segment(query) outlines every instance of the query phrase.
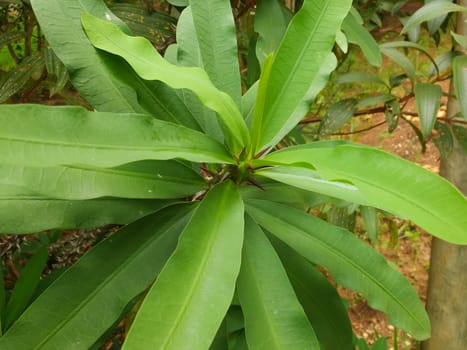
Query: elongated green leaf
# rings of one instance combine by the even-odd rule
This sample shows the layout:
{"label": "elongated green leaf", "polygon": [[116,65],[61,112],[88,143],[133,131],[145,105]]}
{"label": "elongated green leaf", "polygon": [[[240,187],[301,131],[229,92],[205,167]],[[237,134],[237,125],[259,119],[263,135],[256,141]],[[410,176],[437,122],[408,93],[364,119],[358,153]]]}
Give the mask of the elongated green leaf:
{"label": "elongated green leaf", "polygon": [[0,87],[0,103],[4,103],[10,97],[21,90],[33,77],[40,77],[44,68],[44,61],[42,55],[36,54],[37,55],[25,57],[22,62],[11,71],[6,79]]}
{"label": "elongated green leaf", "polygon": [[356,105],[357,108],[361,108],[389,102],[397,99],[396,95],[384,93],[383,94],[379,94],[367,97],[359,101]]}
{"label": "elongated green leaf", "polygon": [[439,137],[433,138],[433,142],[438,149],[442,158],[446,158],[450,156],[453,151],[454,147],[454,140],[453,135],[454,127],[452,130],[444,123],[436,121],[434,127],[438,134]]}
{"label": "elongated green leaf", "polygon": [[360,293],[367,298],[370,306],[386,313],[391,323],[409,332],[417,339],[427,339],[430,335],[430,326],[428,317],[416,291],[402,275],[391,267],[382,256],[345,229],[330,224],[302,211],[279,204],[263,201],[248,201],[247,210],[255,221],[287,244],[310,261],[321,265],[328,269],[337,282]]}
{"label": "elongated green leaf", "polygon": [[467,120],[467,99],[464,97],[467,96],[467,55],[461,55],[463,56],[458,56],[453,59],[452,67],[453,73],[453,79],[454,87],[457,98],[462,115],[465,120]]}
{"label": "elongated green leaf", "polygon": [[345,74],[341,75],[336,78],[335,83],[339,84],[348,83],[362,83],[360,82],[369,83],[375,83],[383,85],[387,84],[380,78],[377,75],[365,72],[350,72]]}
{"label": "elongated green leaf", "polygon": [[114,16],[107,8],[102,0],[82,0],[73,2],[33,0],[32,5],[49,42],[53,47],[55,52],[68,69],[74,86],[78,89],[81,95],[99,111],[150,113],[161,119],[174,122],[178,122],[186,126],[197,130],[201,130],[196,120],[187,107],[174,91],[162,83],[145,81],[135,74],[133,70],[119,57],[94,49],[87,39],[83,31],[80,17],[83,11],[114,22],[125,28],[125,24]]}
{"label": "elongated green leaf", "polygon": [[385,47],[380,45],[381,52],[386,56],[393,61],[403,69],[403,70],[412,81],[415,81],[416,77],[415,76],[415,68],[412,63],[405,54],[394,48],[390,47]]}
{"label": "elongated green leaf", "polygon": [[293,113],[306,96],[313,81],[319,73],[322,66],[328,58],[334,43],[336,33],[340,26],[351,5],[351,1],[345,0],[306,0],[300,10],[294,17],[289,26],[272,64],[271,75],[266,94],[264,115],[260,133],[261,137],[255,153],[276,143],[293,128],[306,112],[298,113]]}
{"label": "elongated green leaf", "polygon": [[256,97],[256,102],[254,106],[253,115],[251,123],[251,142],[252,140],[251,156],[254,157],[254,151],[258,149],[261,139],[261,131],[263,128],[264,118],[264,114],[266,99],[267,88],[269,81],[274,54],[270,54],[264,61],[260,79],[258,85]]}
{"label": "elongated green leaf", "polygon": [[245,240],[242,258],[242,264],[238,282],[238,293],[243,312],[245,316],[245,330],[249,349],[315,349],[319,350],[320,347],[313,330],[300,304],[297,299],[280,260],[264,233],[252,219],[248,217],[246,221],[245,234]]}
{"label": "elongated green leaf", "polygon": [[278,162],[282,164],[306,163],[313,166],[321,177],[330,181],[348,181],[358,188],[364,196],[366,204],[391,212],[403,218],[409,218],[432,234],[451,242],[461,244],[467,244],[467,218],[465,214],[467,210],[467,200],[454,186],[442,178],[412,163],[379,150],[364,146],[345,142],[329,142],[325,141],[307,145],[292,147],[286,150],[273,153],[266,159],[272,162]]}
{"label": "elongated green leaf", "polygon": [[414,27],[424,22],[435,18],[450,12],[466,12],[467,8],[455,4],[450,1],[446,0],[441,0],[437,1],[433,1],[428,3],[423,6],[412,15],[402,29],[401,34],[403,34],[407,32]]}
{"label": "elongated green leaf", "polygon": [[337,68],[337,57],[331,52],[327,57],[323,59],[321,67],[310,86],[310,87],[302,101],[298,104],[289,119],[284,124],[274,140],[271,144],[274,144],[280,141],[282,137],[286,135],[297,126],[297,122],[303,118],[310,110],[311,104],[315,98],[326,85],[328,83],[331,73]]}
{"label": "elongated green leaf", "polygon": [[17,198],[7,198],[0,196],[0,210],[2,214],[0,222],[0,233],[8,233],[13,234],[38,232],[50,229],[72,229],[100,227],[109,224],[127,224],[170,204],[167,200],[146,200],[114,199],[82,200],[76,201],[29,197]]}
{"label": "elongated green leaf", "polygon": [[345,99],[332,104],[329,108],[325,118],[322,123],[320,127],[320,135],[327,135],[332,133],[342,127],[348,120],[352,118],[356,110],[357,100],[351,98]]}
{"label": "elongated green leaf", "polygon": [[458,34],[452,31],[450,33],[451,35],[459,46],[460,46],[464,49],[466,49],[467,47],[467,36],[465,35]]}
{"label": "elongated green leaf", "polygon": [[78,166],[46,167],[27,167],[8,164],[0,165],[0,172],[2,176],[0,183],[23,187],[40,196],[58,199],[67,199],[71,200],[90,199],[109,196],[110,197],[160,199],[185,197],[200,191],[204,185],[203,179],[191,169],[175,161],[143,161],[112,168],[105,168]]}
{"label": "elongated green leaf", "polygon": [[462,148],[463,148],[466,153],[467,153],[467,130],[465,127],[458,125],[454,125],[456,124],[452,125],[452,132]]}
{"label": "elongated green leaf", "polygon": [[141,37],[132,37],[124,34],[116,25],[84,13],[82,17],[83,25],[92,43],[98,48],[123,57],[142,78],[148,80],[159,80],[176,89],[188,89],[194,92],[203,104],[217,112],[224,126],[224,133],[229,145],[233,152],[240,152],[242,148],[249,144],[249,136],[248,131],[238,108],[230,96],[216,88],[211,82],[205,71],[196,67],[177,67],[164,60],[148,41]]}
{"label": "elongated green leaf", "polygon": [[435,67],[437,69],[438,69],[437,64],[435,60],[429,52],[428,50],[427,50],[422,46],[418,44],[412,42],[406,41],[393,41],[385,43],[384,43],[379,46],[382,48],[411,48],[416,50],[424,54],[431,62]]}
{"label": "elongated green leaf", "polygon": [[286,31],[288,25],[292,17],[292,13],[284,6],[283,2],[276,0],[257,0],[254,22],[254,29],[258,34],[258,38],[256,44],[256,55],[261,66],[269,55],[276,52]]}
{"label": "elongated green leaf", "polygon": [[123,349],[208,349],[228,309],[234,293],[236,278],[240,268],[241,253],[243,238],[243,204],[233,182],[226,182],[216,187],[208,193],[183,232],[176,250],[167,263],[144,300],[126,339]]}
{"label": "elongated green leaf", "polygon": [[338,206],[345,206],[349,204],[348,202],[321,194],[304,190],[278,182],[270,182],[262,181],[260,182],[262,189],[252,186],[244,186],[240,189],[243,200],[256,199],[267,200],[297,206],[298,208],[315,207],[327,203],[332,203]]}
{"label": "elongated green leaf", "polygon": [[25,267],[21,271],[19,279],[17,281],[10,297],[3,316],[2,327],[6,329],[20,316],[29,303],[33,295],[40,280],[41,274],[45,267],[46,262],[48,258],[48,251],[47,247],[42,247],[31,257]]}
{"label": "elongated green leaf", "polygon": [[0,349],[89,349],[94,343],[121,315],[127,304],[146,289],[153,281],[175,247],[179,233],[185,225],[192,206],[174,206],[154,214],[129,225],[100,243],[65,272],[47,289],[35,301],[14,325],[0,340]]}
{"label": "elongated green leaf", "polygon": [[66,66],[69,71],[71,80],[82,96],[98,110],[103,111],[126,112],[144,112],[139,105],[135,91],[129,82],[121,79],[130,68],[119,63],[119,75],[113,74],[112,70],[106,63],[114,59],[96,51],[86,38],[81,25],[80,16],[81,12],[88,12],[94,15],[111,20],[124,28],[125,26],[106,6],[103,1],[89,0],[66,2],[58,0],[45,1],[41,0],[32,0],[31,3],[35,14],[47,39],[60,59]]}
{"label": "elongated green leaf", "polygon": [[220,90],[226,92],[240,107],[241,90],[240,73],[237,48],[237,40],[234,20],[230,2],[223,0],[190,0],[191,7],[196,36],[197,36],[204,68],[214,85]]}
{"label": "elongated green leaf", "polygon": [[358,45],[361,49],[365,57],[370,64],[377,67],[381,66],[382,62],[382,56],[378,45],[373,37],[365,27],[359,22],[357,17],[355,13],[356,11],[353,7],[349,14],[345,18],[342,24],[342,29],[347,36],[349,42]]}
{"label": "elongated green leaf", "polygon": [[82,165],[105,167],[112,167],[131,162],[147,159],[163,159],[180,158],[198,162],[232,162],[224,146],[213,139],[199,132],[174,124],[158,120],[146,115],[90,112],[80,107],[56,107],[25,105],[5,105],[0,107],[0,161],[33,166]]}
{"label": "elongated green leaf", "polygon": [[[177,23],[177,65],[181,66],[190,67],[194,66],[202,68],[205,67],[200,54],[200,49],[192,16],[191,6],[187,6],[182,12]],[[223,142],[224,138],[218,120],[214,111],[204,106],[198,99],[195,94],[188,90],[177,90],[177,93],[190,110],[194,117],[198,122],[204,132]]]}
{"label": "elongated green leaf", "polygon": [[251,125],[252,118],[257,97],[259,87],[259,83],[258,81],[254,83],[242,97],[241,110],[242,114],[248,125]]}
{"label": "elongated green leaf", "polygon": [[359,208],[363,220],[365,228],[367,232],[372,245],[376,245],[378,242],[378,234],[379,222],[376,208],[371,207],[363,206]]}
{"label": "elongated green leaf", "polygon": [[298,299],[302,305],[306,314],[310,321],[323,350],[347,349],[351,349],[352,343],[352,327],[345,307],[340,297],[335,288],[323,274],[319,271],[310,263],[274,236],[270,238],[287,272]]}
{"label": "elongated green leaf", "polygon": [[416,100],[417,108],[420,120],[422,136],[426,139],[431,135],[441,103],[442,91],[440,86],[432,84],[426,83],[419,83],[415,85],[414,91]]}
{"label": "elongated green leaf", "polygon": [[258,175],[266,177],[298,188],[323,194],[329,196],[343,199],[350,202],[363,203],[368,203],[363,193],[353,184],[336,180],[334,181],[330,181],[320,177],[319,172],[309,169],[301,167],[287,166],[276,166],[276,167],[257,171]]}
{"label": "elongated green leaf", "polygon": [[177,25],[177,61],[180,66],[194,66],[202,68],[204,67],[202,59],[193,19],[193,14],[190,5],[184,9],[180,15]]}
{"label": "elongated green leaf", "polygon": [[50,97],[57,93],[61,91],[69,80],[68,72],[65,66],[59,59],[50,47],[43,49],[44,61],[48,74],[56,76],[56,81],[54,85],[50,89]]}

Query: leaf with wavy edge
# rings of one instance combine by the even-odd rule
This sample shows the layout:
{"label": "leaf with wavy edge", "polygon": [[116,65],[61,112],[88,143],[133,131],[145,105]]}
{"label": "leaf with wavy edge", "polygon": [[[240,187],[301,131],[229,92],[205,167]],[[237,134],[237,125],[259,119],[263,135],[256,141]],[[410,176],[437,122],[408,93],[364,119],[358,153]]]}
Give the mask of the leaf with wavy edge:
{"label": "leaf with wavy edge", "polygon": [[197,67],[178,67],[169,63],[156,51],[150,42],[141,37],[132,37],[125,34],[116,26],[109,22],[83,12],[82,22],[88,37],[95,47],[122,57],[129,63],[139,76],[147,80],[160,80],[175,89],[188,89],[194,92],[204,105],[216,111],[224,126],[224,132],[228,145],[234,153],[238,153],[249,144],[249,134],[246,125],[236,104],[228,94],[217,89],[209,79],[205,71]]}

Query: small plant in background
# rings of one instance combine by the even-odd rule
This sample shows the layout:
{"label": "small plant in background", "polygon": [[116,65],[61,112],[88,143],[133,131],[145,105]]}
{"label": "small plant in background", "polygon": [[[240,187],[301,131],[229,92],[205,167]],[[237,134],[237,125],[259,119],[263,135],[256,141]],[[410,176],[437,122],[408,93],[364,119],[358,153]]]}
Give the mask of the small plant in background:
{"label": "small plant in background", "polygon": [[[103,336],[131,309],[124,349],[231,349],[235,348],[350,349],[354,342],[350,322],[337,290],[321,272],[324,267],[337,283],[362,294],[371,306],[386,313],[391,322],[421,340],[430,336],[429,320],[413,286],[380,255],[345,228],[353,225],[342,220],[351,208],[376,208],[410,219],[436,236],[467,245],[466,199],[447,181],[413,164],[379,150],[342,141],[322,141],[304,145],[276,147],[308,112],[310,103],[327,82],[337,63],[332,50],[340,27],[351,9],[351,1],[308,0],[293,17],[277,0],[258,1],[254,20],[258,35],[254,48],[260,77],[243,94],[234,18],[229,1],[213,0],[170,1],[183,9],[177,24],[177,42],[167,48],[164,59],[147,39],[130,35],[132,30],[100,1],[54,2],[35,0],[31,3],[45,36],[68,71],[72,83],[94,109],[29,105],[0,105],[0,212],[0,232],[21,233],[52,229],[99,227],[109,223],[126,225],[99,244],[56,279],[0,338],[0,348],[65,348],[88,349],[101,345]],[[337,226],[309,213],[326,202],[332,204],[328,213]],[[281,26],[268,22],[270,18],[284,18]]]}

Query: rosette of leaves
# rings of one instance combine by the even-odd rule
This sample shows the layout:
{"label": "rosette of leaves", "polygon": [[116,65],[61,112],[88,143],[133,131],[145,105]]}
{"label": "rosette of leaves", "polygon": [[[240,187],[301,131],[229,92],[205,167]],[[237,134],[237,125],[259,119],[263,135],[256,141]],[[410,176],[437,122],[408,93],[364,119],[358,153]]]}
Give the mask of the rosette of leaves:
{"label": "rosette of leaves", "polygon": [[109,329],[131,308],[135,316],[129,320],[124,349],[277,349],[351,349],[352,333],[347,313],[334,287],[322,273],[323,266],[337,282],[364,295],[371,306],[387,313],[391,322],[421,340],[430,336],[429,320],[414,288],[374,250],[345,229],[325,222],[309,213],[311,208],[322,203],[355,204],[379,208],[414,221],[436,236],[456,243],[467,244],[466,199],[450,183],[418,166],[378,150],[346,142],[326,141],[275,150],[275,145],[302,119],[315,95],[322,89],[336,63],[332,51],[336,33],[351,6],[351,1],[307,0],[285,29],[281,40],[263,60],[260,80],[242,95],[233,15],[228,0],[192,0],[178,20],[176,45],[171,47],[169,64],[145,38],[131,36],[129,29],[100,2],[83,0],[77,3],[36,0],[31,2],[49,42],[67,67],[73,84],[96,110],[89,111],[79,107],[50,107],[30,105],[1,106],[0,155],[1,173],[0,192],[0,232],[19,233],[56,228],[84,228],[114,223],[126,225],[116,233],[96,246],[45,290],[0,339],[0,348],[87,349],[98,346]]}

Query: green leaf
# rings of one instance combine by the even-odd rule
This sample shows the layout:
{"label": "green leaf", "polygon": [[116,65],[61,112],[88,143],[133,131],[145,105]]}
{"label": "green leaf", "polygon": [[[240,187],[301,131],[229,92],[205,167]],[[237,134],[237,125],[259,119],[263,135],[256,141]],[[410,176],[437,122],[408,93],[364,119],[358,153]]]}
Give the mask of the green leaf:
{"label": "green leaf", "polygon": [[264,119],[264,114],[266,99],[267,89],[270,77],[273,60],[274,56],[271,54],[264,60],[263,67],[257,90],[256,97],[256,102],[254,105],[253,114],[251,122],[251,140],[252,144],[251,153],[252,151],[251,157],[254,157],[254,151],[257,150],[260,145],[261,136],[261,130],[263,129]]}
{"label": "green leaf", "polygon": [[378,45],[373,37],[369,32],[357,19],[355,13],[356,11],[353,7],[349,14],[345,18],[342,24],[342,29],[347,36],[349,42],[358,45],[361,49],[365,57],[370,64],[377,67],[381,66],[382,62],[382,56]]}
{"label": "green leaf", "polygon": [[269,182],[261,181],[260,184],[262,189],[252,186],[244,186],[240,189],[243,200],[256,199],[268,200],[272,201],[297,206],[298,208],[311,207],[315,207],[327,203],[332,203],[336,205],[348,205],[348,203],[325,195],[304,190],[278,182]]}
{"label": "green leaf", "polygon": [[283,2],[276,0],[257,0],[254,22],[254,29],[258,34],[258,38],[256,44],[256,55],[262,67],[267,57],[272,53],[274,54],[279,46],[289,23],[292,17],[292,13],[284,6]]}
{"label": "green leaf", "polygon": [[249,144],[249,137],[248,130],[237,106],[230,96],[216,88],[210,80],[205,71],[197,67],[178,67],[171,64],[162,58],[149,41],[141,37],[132,37],[121,32],[119,28],[113,24],[84,13],[82,17],[83,25],[89,38],[95,47],[122,57],[129,63],[139,76],[147,80],[159,80],[175,89],[188,89],[194,92],[203,104],[217,113],[224,126],[224,134],[232,151],[236,153]]}
{"label": "green leaf", "polygon": [[428,58],[435,67],[437,70],[437,64],[435,60],[431,55],[430,52],[420,45],[412,42],[406,41],[390,41],[392,42],[387,42],[380,45],[381,48],[411,48],[421,52],[422,53]]}
{"label": "green leaf", "polygon": [[336,34],[342,21],[350,8],[351,1],[323,0],[306,0],[300,10],[293,18],[282,41],[272,64],[270,77],[266,93],[264,114],[260,132],[260,141],[253,153],[257,153],[265,148],[273,146],[285,136],[307,112],[307,108],[301,109],[298,113],[294,113],[298,107],[307,96],[310,89],[315,80],[322,74],[321,68],[329,62],[330,53],[334,44]]}
{"label": "green leaf", "polygon": [[[464,214],[467,210],[467,200],[454,186],[444,179],[417,165],[387,153],[370,147],[344,142],[323,141],[307,145],[298,146],[274,153],[264,160],[284,164],[304,163],[313,166],[322,178],[329,181],[346,181],[354,185],[363,195],[365,202],[360,204],[372,206],[388,211],[403,218],[409,218],[432,234],[450,242],[461,244],[467,244],[467,218]],[[449,207],[444,203],[450,203]]]}
{"label": "green leaf", "polygon": [[453,76],[453,80],[454,88],[462,115],[465,120],[467,120],[467,99],[464,97],[467,96],[467,55],[462,55],[454,58],[452,64]]}
{"label": "green leaf", "polygon": [[239,273],[243,238],[243,204],[234,184],[229,181],[217,186],[208,193],[181,235],[177,248],[163,269],[144,300],[125,341],[123,349],[208,349],[229,307],[234,293],[236,277]]}
{"label": "green leaf", "polygon": [[463,35],[455,33],[456,32],[451,31],[450,33],[451,35],[459,46],[460,46],[464,49],[466,49],[467,47],[467,35]]}
{"label": "green leaf", "polygon": [[315,349],[319,350],[320,347],[313,330],[302,307],[297,299],[280,260],[264,233],[251,218],[247,218],[245,230],[245,240],[242,258],[242,264],[238,282],[238,293],[245,319],[245,331],[249,348],[254,349]]}
{"label": "green leaf", "polygon": [[435,137],[432,139],[435,145],[438,149],[440,153],[441,158],[445,159],[450,156],[453,151],[454,147],[454,142],[453,133],[449,127],[444,123],[436,121],[434,127],[434,128],[438,133],[438,137]]}
{"label": "green leaf", "polygon": [[407,75],[412,81],[416,81],[415,72],[415,68],[412,63],[405,54],[394,48],[390,47],[385,47],[382,45],[380,45],[381,52],[395,63],[400,66]]}
{"label": "green leaf", "polygon": [[170,202],[163,200],[106,199],[70,201],[66,200],[58,200],[43,198],[6,198],[0,195],[0,211],[2,215],[0,222],[0,233],[6,233],[13,234],[39,232],[48,229],[74,229],[99,227],[109,224],[127,224],[170,204]]}
{"label": "green leaf", "polygon": [[383,93],[384,94],[379,94],[367,97],[359,101],[356,105],[357,108],[361,108],[375,105],[380,104],[384,104],[391,101],[398,99],[395,95],[391,94]]}
{"label": "green leaf", "polygon": [[404,277],[390,266],[382,256],[347,230],[330,224],[302,211],[279,204],[263,201],[250,201],[246,204],[247,211],[255,221],[310,261],[323,266],[329,270],[336,282],[360,293],[367,298],[370,306],[386,313],[390,322],[396,326],[412,334],[414,338],[422,340],[430,337],[430,323],[423,305],[416,291]]}
{"label": "green leaf", "polygon": [[274,236],[271,235],[272,242],[283,263],[298,299],[303,307],[307,316],[310,321],[323,350],[347,349],[351,349],[352,343],[352,327],[345,307],[336,289],[324,275],[319,270],[289,247]]}
{"label": "green leaf", "polygon": [[114,168],[106,168],[79,166],[41,167],[29,167],[7,164],[0,165],[0,171],[3,175],[0,180],[1,184],[18,186],[29,189],[33,193],[40,196],[58,199],[68,199],[72,200],[89,199],[104,197],[112,197],[152,199],[182,198],[193,194],[204,188],[204,182],[201,176],[188,167],[176,161],[143,161],[124,165]]}
{"label": "green leaf", "polygon": [[35,54],[37,55],[29,56],[25,57],[8,75],[6,79],[0,87],[0,103],[4,103],[10,97],[21,90],[33,77],[41,75],[44,68],[44,60],[41,54]]}
{"label": "green leaf", "polygon": [[454,124],[453,126],[452,124],[452,131],[456,139],[464,150],[464,152],[466,152],[467,154],[467,130],[465,127],[458,125]]}
{"label": "green leaf", "polygon": [[241,111],[244,118],[250,126],[251,122],[254,111],[256,101],[259,87],[259,82],[257,81],[250,87],[242,97],[241,107]]}
{"label": "green leaf", "polygon": [[229,2],[224,0],[191,0],[190,2],[195,30],[198,40],[203,66],[212,82],[218,89],[225,92],[240,106],[241,91],[240,72],[237,47],[237,40],[233,15],[231,6]]}
{"label": "green leaf", "polygon": [[303,167],[289,165],[287,166],[276,166],[272,168],[268,168],[258,171],[257,174],[298,188],[323,194],[329,196],[343,199],[350,202],[363,203],[368,203],[363,193],[354,185],[350,183],[337,180],[332,180],[330,181],[320,176],[319,172]]}
{"label": "green leaf", "polygon": [[67,83],[69,79],[68,71],[63,63],[59,59],[54,52],[50,47],[43,50],[44,61],[48,74],[56,76],[56,82],[52,86],[50,90],[49,96],[53,96],[55,94],[60,92],[64,88]]}
{"label": "green leaf", "polygon": [[414,27],[424,22],[429,20],[434,19],[442,15],[452,12],[467,12],[467,8],[454,4],[450,1],[446,0],[441,0],[437,1],[433,1],[426,4],[416,11],[409,19],[402,29],[401,34],[403,34],[407,32]]}
{"label": "green leaf", "polygon": [[[85,12],[110,20],[124,28],[127,26],[113,14],[102,1],[88,0],[65,2],[58,0],[45,1],[39,0],[32,0],[31,3],[35,14],[47,39],[57,55],[67,68],[69,72],[71,81],[83,97],[99,111],[128,112],[141,112],[145,111],[139,105],[136,93],[131,81],[123,79],[131,70],[119,60],[118,60],[94,49],[87,39],[80,22],[80,13]],[[118,65],[118,71],[113,71],[112,64]]]}
{"label": "green leaf", "polygon": [[357,100],[350,98],[348,99],[344,99],[332,104],[329,108],[325,118],[322,123],[319,131],[321,135],[328,135],[332,133],[342,127],[348,120],[352,118],[356,110]]}
{"label": "green leaf", "polygon": [[84,165],[100,167],[112,167],[131,162],[148,159],[161,160],[175,158],[180,158],[198,162],[233,162],[224,146],[213,139],[199,132],[174,124],[158,120],[146,115],[90,112],[80,107],[54,107],[22,104],[0,106],[0,125],[0,161],[24,165],[39,166],[74,165]]}
{"label": "green leaf", "polygon": [[422,134],[425,140],[432,134],[432,130],[436,121],[437,114],[439,110],[441,102],[442,93],[441,86],[427,83],[416,83],[414,90],[417,108],[420,120]]}
{"label": "green leaf", "polygon": [[203,68],[203,62],[201,56],[200,50],[192,13],[191,6],[189,6],[184,9],[180,15],[177,25],[177,59],[178,65],[185,66],[194,66]]}
{"label": "green leaf", "polygon": [[367,232],[372,245],[376,245],[378,242],[378,234],[379,222],[376,208],[365,206],[360,207],[360,212],[363,219],[364,225]]}
{"label": "green leaf", "polygon": [[115,322],[119,319],[127,304],[145,290],[153,281],[175,247],[179,233],[187,222],[192,206],[174,206],[130,224],[100,243],[66,271],[47,289],[43,292],[4,336],[0,338],[0,348],[5,349],[89,349],[100,336]]}
{"label": "green leaf", "polygon": [[46,262],[48,258],[48,251],[47,247],[41,247],[29,260],[25,267],[21,270],[19,279],[18,279],[12,292],[2,318],[2,325],[3,329],[7,329],[22,313],[29,303],[39,283],[42,272],[44,270]]}
{"label": "green leaf", "polygon": [[335,83],[337,84],[352,83],[378,83],[376,84],[386,85],[386,83],[380,78],[377,75],[365,72],[350,72],[339,76],[335,79]]}

